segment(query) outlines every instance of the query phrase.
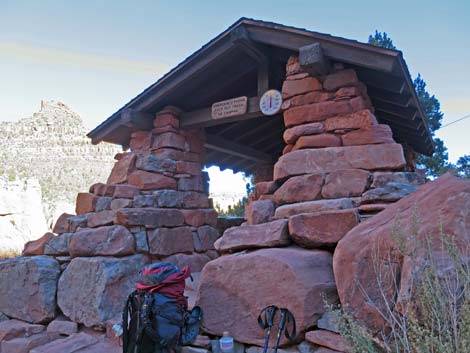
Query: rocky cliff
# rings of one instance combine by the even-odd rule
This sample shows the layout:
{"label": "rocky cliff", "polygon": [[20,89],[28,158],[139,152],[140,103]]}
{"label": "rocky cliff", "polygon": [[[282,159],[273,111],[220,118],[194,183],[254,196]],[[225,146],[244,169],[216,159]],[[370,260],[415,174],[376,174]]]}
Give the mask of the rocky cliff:
{"label": "rocky cliff", "polygon": [[[121,150],[118,146],[103,144],[94,147],[86,136],[87,131],[80,116],[64,104],[57,101],[42,101],[40,110],[30,117],[14,122],[0,122],[0,176],[3,176],[0,197],[0,203],[8,214],[14,208],[16,214],[21,214],[23,219],[21,228],[16,221],[7,227],[0,227],[1,245],[7,237],[13,239],[20,233],[22,237],[38,237],[43,234],[31,234],[43,226],[30,228],[30,224],[46,224],[50,227],[52,222],[62,212],[73,212],[77,192],[87,190],[89,185],[98,180],[105,181],[114,163],[113,156]],[[40,197],[43,205],[34,201]],[[36,179],[39,184],[35,184],[31,179]]]}

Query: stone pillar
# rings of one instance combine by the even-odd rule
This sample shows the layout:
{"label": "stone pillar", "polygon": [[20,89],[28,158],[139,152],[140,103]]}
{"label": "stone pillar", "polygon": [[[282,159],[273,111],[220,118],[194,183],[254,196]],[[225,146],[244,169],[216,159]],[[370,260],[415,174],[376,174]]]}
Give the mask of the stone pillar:
{"label": "stone pillar", "polygon": [[62,272],[57,284],[57,303],[62,313],[72,320],[88,327],[100,326],[120,315],[125,299],[135,288],[136,279],[142,266],[148,262],[166,261],[181,267],[189,264],[191,272],[199,272],[206,263],[218,256],[213,243],[220,236],[216,228],[217,216],[207,192],[207,177],[201,172],[204,150],[204,135],[202,130],[184,130],[179,127],[178,111],[174,108],[167,108],[155,115],[153,131],[136,131],[131,134],[130,151],[118,154],[116,162],[106,183],[98,183],[91,186],[89,192],[77,194],[76,215],[61,217],[60,222],[54,228],[59,234],[45,236],[26,248],[25,255],[48,255]]}

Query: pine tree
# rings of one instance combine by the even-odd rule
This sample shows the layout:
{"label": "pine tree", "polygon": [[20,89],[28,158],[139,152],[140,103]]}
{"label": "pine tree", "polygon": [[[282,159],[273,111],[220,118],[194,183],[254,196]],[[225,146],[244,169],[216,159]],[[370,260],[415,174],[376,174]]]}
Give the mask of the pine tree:
{"label": "pine tree", "polygon": [[[432,156],[418,155],[417,162],[419,167],[425,170],[427,176],[432,178],[437,177],[455,167],[448,160],[448,153],[443,141],[435,136],[435,132],[441,127],[441,123],[443,118],[443,114],[440,109],[440,104],[437,98],[426,90],[426,84],[419,73],[413,83],[419,101],[427,118],[429,129],[434,141],[435,151]],[[373,45],[390,49],[396,49],[391,38],[384,32],[379,32],[376,30],[374,35],[370,35],[368,43]]]}
{"label": "pine tree", "polygon": [[466,178],[470,178],[470,155],[465,155],[461,157],[457,160],[456,167],[457,174],[461,176]]}

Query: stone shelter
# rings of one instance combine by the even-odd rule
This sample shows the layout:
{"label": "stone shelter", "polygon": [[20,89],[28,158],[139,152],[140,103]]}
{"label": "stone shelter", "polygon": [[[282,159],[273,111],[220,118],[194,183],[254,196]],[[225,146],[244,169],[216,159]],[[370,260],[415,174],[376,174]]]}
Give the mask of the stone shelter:
{"label": "stone shelter", "polygon": [[[406,64],[400,51],[380,48],[347,39],[268,22],[242,18],[126,104],[88,134],[94,144],[104,141],[123,146],[107,182],[96,184],[77,196],[76,215],[63,215],[51,233],[26,246],[23,258],[0,264],[0,268],[11,268],[0,280],[13,282],[25,276],[38,276],[34,310],[17,298],[13,309],[0,299],[0,310],[10,317],[34,323],[48,323],[60,312],[70,320],[86,327],[101,327],[119,314],[124,299],[132,289],[138,269],[145,263],[164,260],[179,265],[189,264],[193,272],[202,272],[191,294],[205,312],[203,326],[207,334],[218,336],[228,330],[241,343],[258,346],[263,344],[263,333],[257,328],[256,317],[263,306],[274,304],[289,308],[295,315],[300,336],[318,326],[324,310],[324,299],[338,302],[333,263],[334,247],[349,230],[415,190],[425,181],[416,170],[416,153],[432,155],[434,147],[425,116],[418,102]],[[246,208],[246,223],[225,230],[218,227],[218,217],[208,196],[208,177],[201,169],[213,165],[254,174],[254,191]],[[12,296],[14,288],[0,286],[0,297]],[[311,334],[311,342],[318,344],[318,334]],[[21,272],[22,264],[30,270]]]}

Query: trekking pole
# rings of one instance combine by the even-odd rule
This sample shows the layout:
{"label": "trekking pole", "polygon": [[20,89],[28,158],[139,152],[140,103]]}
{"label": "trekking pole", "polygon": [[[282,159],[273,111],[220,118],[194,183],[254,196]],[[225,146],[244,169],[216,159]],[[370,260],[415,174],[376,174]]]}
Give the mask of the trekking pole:
{"label": "trekking pole", "polygon": [[[274,353],[277,353],[279,346],[281,337],[283,330],[287,339],[292,340],[296,337],[296,326],[295,319],[293,315],[289,310],[285,308],[280,308],[281,315],[280,320],[278,326],[278,330],[275,348],[274,349]],[[289,332],[288,325],[291,324],[292,328]]]}
{"label": "trekking pole", "polygon": [[[267,332],[264,345],[263,353],[267,353],[270,338],[271,330],[274,324],[274,319],[277,311],[279,310],[277,306],[272,305],[264,308],[260,313],[258,317],[258,324],[263,330],[267,328]],[[263,318],[263,313],[264,315],[264,321]]]}

